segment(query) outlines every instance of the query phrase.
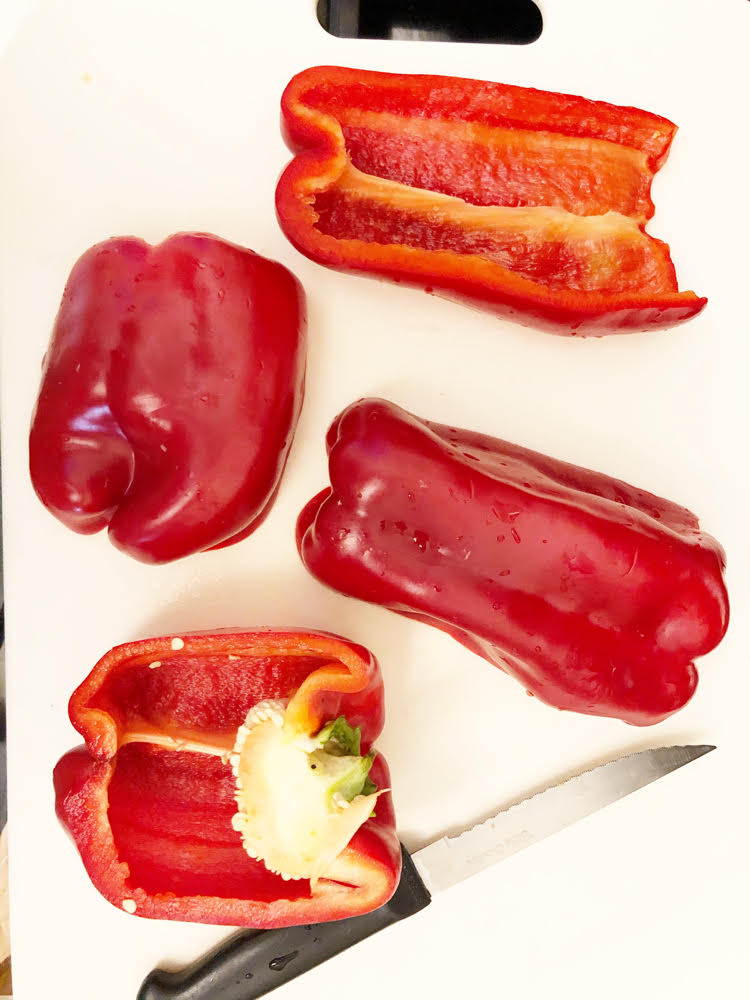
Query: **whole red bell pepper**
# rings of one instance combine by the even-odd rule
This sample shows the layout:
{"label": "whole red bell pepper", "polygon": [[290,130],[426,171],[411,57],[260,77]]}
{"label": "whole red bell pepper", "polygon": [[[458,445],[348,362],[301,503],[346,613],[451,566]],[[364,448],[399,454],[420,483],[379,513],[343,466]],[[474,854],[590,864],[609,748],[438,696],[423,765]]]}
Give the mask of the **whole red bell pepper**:
{"label": "whole red bell pepper", "polygon": [[300,284],[285,267],[248,250],[209,235],[182,233],[153,246],[133,237],[111,239],[89,249],[75,264],[66,287],[47,354],[30,435],[30,473],[35,490],[46,507],[67,526],[86,535],[108,526],[110,539],[120,549],[141,561],[159,563],[242,540],[262,522],[275,498],[302,404],[305,364],[305,300]]}
{"label": "whole red bell pepper", "polygon": [[[378,664],[369,651],[342,638],[319,632],[267,629],[192,634],[135,641],[110,650],[70,698],[70,719],[87,744],[61,758],[54,773],[57,814],[74,839],[92,883],[111,903],[139,916],[266,928],[331,920],[366,912],[387,902],[399,881],[401,859],[385,761],[371,750],[384,722],[383,689]],[[340,819],[358,811],[360,825],[324,869],[309,877],[269,869],[269,860],[283,853],[288,863],[309,829],[304,823],[312,811],[319,831],[328,823],[336,840],[341,841]],[[248,755],[251,789],[241,789]]]}
{"label": "whole red bell pepper", "polygon": [[691,317],[707,303],[691,291],[679,292],[668,246],[645,233],[644,224],[654,214],[650,193],[652,178],[666,158],[677,126],[668,120],[643,111],[567,95],[454,77],[392,74],[321,65],[298,73],[285,88],[281,103],[286,139],[298,154],[282,175],[275,196],[280,227],[297,249],[319,263],[427,287],[435,292],[564,333],[602,333],[670,324]]}
{"label": "whole red bell pepper", "polygon": [[533,695],[560,709],[619,718],[639,726],[656,723],[686,704],[696,688],[697,674],[693,660],[718,645],[728,625],[728,600],[723,580],[724,552],[715,540],[700,531],[697,519],[688,510],[602,474],[585,470],[485,435],[422,420],[385,401],[369,399],[352,404],[332,423],[327,440],[331,486],[310,501],[298,518],[297,539],[302,561],[314,576],[335,589],[443,629],[477,653],[518,679]]}

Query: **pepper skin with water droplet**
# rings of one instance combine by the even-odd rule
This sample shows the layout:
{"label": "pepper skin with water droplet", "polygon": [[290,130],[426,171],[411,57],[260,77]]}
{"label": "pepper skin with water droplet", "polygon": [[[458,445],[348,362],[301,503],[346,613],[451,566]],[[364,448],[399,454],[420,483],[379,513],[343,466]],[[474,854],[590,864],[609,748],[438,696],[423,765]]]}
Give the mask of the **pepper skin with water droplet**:
{"label": "pepper skin with water droplet", "polygon": [[312,499],[299,515],[296,538],[303,563],[314,576],[335,589],[443,629],[472,650],[517,678],[531,694],[560,709],[618,718],[637,725],[655,724],[686,704],[698,684],[694,659],[717,646],[728,625],[728,600],[723,578],[724,554],[717,541],[701,531],[694,515],[684,508],[605,475],[582,469],[485,435],[423,420],[386,401],[368,399],[352,404],[332,423],[327,438],[331,486]]}
{"label": "pepper skin with water droplet", "polygon": [[[247,850],[235,825],[237,789],[232,758],[238,735],[252,709],[267,700],[288,699],[285,717],[294,734],[316,734],[328,723],[344,715],[361,739],[361,753],[370,754],[384,723],[383,683],[376,659],[361,646],[328,633],[272,628],[243,631],[231,630],[183,635],[184,645],[176,650],[168,636],[141,640],[112,648],[71,696],[68,715],[86,744],[64,755],[54,771],[57,815],[74,840],[91,881],[110,903],[134,916],[264,928],[326,922],[368,912],[388,902],[399,881],[401,862],[387,764],[378,752],[369,772],[379,791],[348,843],[317,878],[284,878]],[[287,819],[295,805],[293,793],[281,802]],[[258,781],[279,782],[279,773],[256,775]],[[263,801],[254,800],[247,807],[263,810]]]}
{"label": "pepper skin with water droplet", "polygon": [[649,112],[568,95],[455,77],[384,73],[321,65],[299,73],[288,83],[281,100],[283,125],[289,145],[297,155],[283,173],[276,190],[277,216],[287,237],[302,253],[325,266],[400,281],[559,333],[594,335],[664,326],[694,316],[707,302],[692,291],[680,291],[667,245],[644,231],[654,209],[650,194],[653,176],[666,159],[677,126]]}
{"label": "pepper skin with water droplet", "polygon": [[182,233],[154,246],[132,237],[110,239],[89,249],[76,263],[68,280],[46,358],[29,441],[30,477],[41,502],[69,528],[86,535],[107,527],[111,541],[124,552],[143,562],[162,563],[242,540],[262,522],[275,498],[303,400],[306,342],[305,297],[299,282],[286,268],[247,249],[205,234]]}

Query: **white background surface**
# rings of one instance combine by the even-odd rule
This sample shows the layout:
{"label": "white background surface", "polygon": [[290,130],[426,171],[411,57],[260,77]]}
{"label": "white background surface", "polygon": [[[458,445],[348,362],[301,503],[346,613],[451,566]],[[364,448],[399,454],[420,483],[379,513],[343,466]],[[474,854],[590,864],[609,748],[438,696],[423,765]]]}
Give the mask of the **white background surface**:
{"label": "white background surface", "polygon": [[[388,722],[380,747],[390,762],[401,837],[410,850],[592,763],[643,747],[679,742],[718,743],[718,751],[437,899],[427,910],[280,989],[279,1000],[349,995],[364,1000],[420,995],[537,998],[727,1000],[748,996],[745,962],[748,894],[745,719],[748,703],[748,318],[747,50],[750,43],[750,3],[548,0],[543,39],[524,48],[336,40],[321,31],[308,0],[183,2],[72,0],[40,6],[23,25],[0,70],[0,302],[14,976],[17,1000],[132,1000],[144,975],[159,961],[186,962],[228,934],[227,929],[141,920],[110,907],[95,891],[54,815],[51,774],[55,761],[79,740],[66,717],[67,698],[102,653],[119,642],[149,634],[223,625],[295,624],[332,629],[364,643],[379,655],[386,681]],[[726,547],[733,622],[722,646],[703,660],[697,696],[678,716],[650,730],[556,712],[527,697],[520,686],[436,631],[328,591],[307,575],[295,552],[292,527],[299,508],[327,481],[323,437],[331,418],[349,401],[380,394],[428,418],[493,434],[617,476],[691,507]],[[318,61],[389,70],[451,73],[569,92],[655,110],[681,125],[670,159],[653,184],[656,213],[648,231],[670,242],[681,286],[709,296],[709,306],[695,321],[670,331],[586,341],[552,337],[411,290],[329,272],[296,254],[277,227],[273,207],[274,182],[289,157],[278,132],[278,99],[293,73]],[[275,510],[256,535],[235,547],[155,569],[130,561],[100,536],[84,539],[67,531],[39,505],[28,479],[26,441],[43,353],[68,271],[87,246],[110,235],[137,234],[155,242],[184,228],[214,232],[286,263],[306,285],[310,314],[309,393]]]}

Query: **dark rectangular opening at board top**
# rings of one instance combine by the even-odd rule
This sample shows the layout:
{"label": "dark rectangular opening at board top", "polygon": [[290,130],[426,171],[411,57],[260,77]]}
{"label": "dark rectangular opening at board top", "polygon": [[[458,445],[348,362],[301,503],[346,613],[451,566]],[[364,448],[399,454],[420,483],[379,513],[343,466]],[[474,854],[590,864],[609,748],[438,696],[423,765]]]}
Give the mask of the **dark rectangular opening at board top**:
{"label": "dark rectangular opening at board top", "polygon": [[536,40],[542,32],[542,15],[533,0],[497,0],[493,3],[482,0],[318,0],[317,15],[321,26],[332,35],[343,38],[442,41],[511,44],[527,44]]}

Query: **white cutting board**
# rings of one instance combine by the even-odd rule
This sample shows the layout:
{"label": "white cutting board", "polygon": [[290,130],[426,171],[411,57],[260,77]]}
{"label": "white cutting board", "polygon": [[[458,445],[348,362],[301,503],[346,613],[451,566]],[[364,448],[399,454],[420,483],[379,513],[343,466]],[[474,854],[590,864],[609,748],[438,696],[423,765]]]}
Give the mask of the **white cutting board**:
{"label": "white cutting board", "polygon": [[[51,775],[54,762],[79,739],[65,716],[68,697],[102,653],[116,643],[149,634],[215,626],[289,623],[340,631],[374,649],[386,678],[388,720],[380,747],[389,760],[402,839],[411,849],[591,763],[643,747],[678,742],[717,742],[717,752],[443,896],[424,912],[282,988],[278,998],[465,996],[526,998],[730,1000],[748,995],[744,956],[748,890],[747,739],[750,555],[748,545],[748,164],[747,112],[750,3],[548,0],[543,38],[527,48],[332,39],[317,25],[312,1],[70,0],[43,6],[24,24],[0,71],[0,301],[14,980],[17,1000],[132,1000],[144,975],[158,962],[185,963],[228,934],[226,929],[143,920],[115,910],[93,888],[54,814]],[[733,619],[726,641],[700,664],[701,682],[691,705],[651,730],[557,712],[525,696],[522,688],[439,632],[326,590],[304,571],[292,542],[295,514],[326,481],[323,435],[331,418],[352,399],[380,394],[430,419],[484,431],[617,476],[691,507],[727,548]],[[670,159],[654,183],[656,214],[648,230],[670,242],[681,286],[709,296],[709,306],[692,323],[670,331],[585,341],[552,337],[412,290],[330,272],[297,255],[279,230],[272,207],[276,177],[289,158],[278,131],[278,99],[285,83],[300,68],[324,62],[388,70],[465,75],[575,93],[653,110],[680,124]],[[100,536],[84,539],[65,530],[36,501],[27,475],[26,440],[42,357],[67,273],[84,248],[110,235],[136,234],[155,242],[184,228],[210,231],[282,261],[298,275],[309,294],[310,344],[307,400],[278,502],[261,531],[237,546],[156,569],[130,561]]]}

